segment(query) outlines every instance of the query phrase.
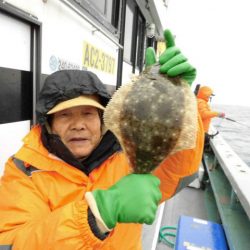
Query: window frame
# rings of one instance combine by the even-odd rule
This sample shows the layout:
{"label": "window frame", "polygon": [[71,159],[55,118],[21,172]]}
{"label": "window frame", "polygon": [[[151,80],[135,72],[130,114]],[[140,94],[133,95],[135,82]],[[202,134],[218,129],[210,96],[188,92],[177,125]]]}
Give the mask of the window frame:
{"label": "window frame", "polygon": [[[121,5],[119,0],[111,0],[113,1],[112,8],[111,22],[109,22],[108,18],[100,11],[97,9],[95,5],[88,0],[70,0],[68,1],[81,11],[88,17],[92,20],[97,22],[103,27],[116,37],[119,38],[119,18],[121,10]],[[106,8],[107,7],[107,3],[105,3]]]}
{"label": "window frame", "polygon": [[[126,6],[129,4],[134,7],[133,14],[134,12],[132,28],[131,50],[130,58],[128,58],[124,56],[124,61],[129,64],[133,66],[132,70],[133,74],[137,68],[140,72],[143,70],[144,61],[145,43],[145,38],[146,22],[144,17],[138,6],[135,1],[131,0],[127,0]],[[139,26],[140,24],[142,28],[140,31],[138,30]],[[140,32],[140,34],[137,33]],[[129,3],[127,2],[130,1]],[[139,39],[138,37],[139,34]]]}
{"label": "window frame", "polygon": [[30,70],[32,73],[33,100],[32,107],[32,112],[31,125],[36,124],[36,104],[41,83],[41,75],[42,61],[41,57],[42,51],[42,23],[38,21],[37,17],[32,15],[29,13],[24,11],[9,3],[5,2],[0,2],[0,12],[1,12],[21,22],[28,24],[31,28],[31,32],[30,59]]}

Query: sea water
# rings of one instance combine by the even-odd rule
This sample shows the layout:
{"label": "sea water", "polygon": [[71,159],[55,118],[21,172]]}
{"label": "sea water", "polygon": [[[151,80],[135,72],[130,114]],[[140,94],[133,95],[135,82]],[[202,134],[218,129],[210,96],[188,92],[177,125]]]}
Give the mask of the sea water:
{"label": "sea water", "polygon": [[250,107],[241,106],[219,105],[211,105],[211,109],[215,111],[224,112],[227,117],[239,122],[239,123],[234,122],[219,118],[213,118],[212,123],[217,130],[218,130],[220,134],[223,138],[231,147],[246,164],[250,167]]}

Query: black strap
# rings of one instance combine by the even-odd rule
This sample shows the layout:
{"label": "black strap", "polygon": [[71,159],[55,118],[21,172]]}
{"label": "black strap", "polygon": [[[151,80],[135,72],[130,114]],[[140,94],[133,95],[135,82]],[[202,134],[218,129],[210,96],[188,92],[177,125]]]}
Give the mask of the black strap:
{"label": "black strap", "polygon": [[57,156],[69,164],[77,168],[82,171],[87,175],[96,168],[98,168],[101,164],[103,162],[109,157],[116,152],[121,151],[121,147],[118,141],[111,131],[107,131],[103,137],[100,143],[97,147],[91,154],[90,156],[82,161],[80,161],[74,157],[67,147],[63,143],[58,135],[53,134],[49,134],[45,126],[42,126],[42,130],[41,139],[43,144],[49,152]]}
{"label": "black strap", "polygon": [[193,174],[188,176],[186,176],[179,180],[179,182],[177,188],[175,192],[175,194],[182,190],[182,189],[186,187],[193,181],[198,177],[198,171]]}
{"label": "black strap", "polygon": [[[24,162],[14,157],[13,158],[12,157],[13,161],[19,170],[20,170],[25,174],[28,176],[31,176],[33,171],[35,171],[40,170],[32,166],[26,167],[25,168]],[[0,250],[2,250],[1,247]]]}
{"label": "black strap", "polygon": [[12,249],[12,245],[0,245],[0,250],[11,250]]}

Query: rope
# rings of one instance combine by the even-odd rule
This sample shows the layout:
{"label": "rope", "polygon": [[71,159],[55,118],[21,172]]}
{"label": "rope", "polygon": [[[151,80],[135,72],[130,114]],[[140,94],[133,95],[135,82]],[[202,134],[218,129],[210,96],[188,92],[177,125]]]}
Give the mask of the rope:
{"label": "rope", "polygon": [[[171,232],[168,230],[175,230],[176,232],[177,228],[178,227],[172,226],[165,226],[161,227],[161,228],[159,232],[159,241],[164,243],[169,246],[169,247],[174,248],[175,244],[176,233]],[[174,238],[174,241],[172,241],[168,239],[169,237],[172,238],[170,237]]]}

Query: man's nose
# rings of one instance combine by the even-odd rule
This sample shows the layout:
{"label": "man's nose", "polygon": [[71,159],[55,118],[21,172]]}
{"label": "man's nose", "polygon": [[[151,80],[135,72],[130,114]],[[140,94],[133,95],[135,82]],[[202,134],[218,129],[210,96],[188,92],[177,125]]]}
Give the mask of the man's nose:
{"label": "man's nose", "polygon": [[79,116],[75,117],[73,117],[71,123],[71,129],[80,130],[86,129],[85,119],[83,117]]}

